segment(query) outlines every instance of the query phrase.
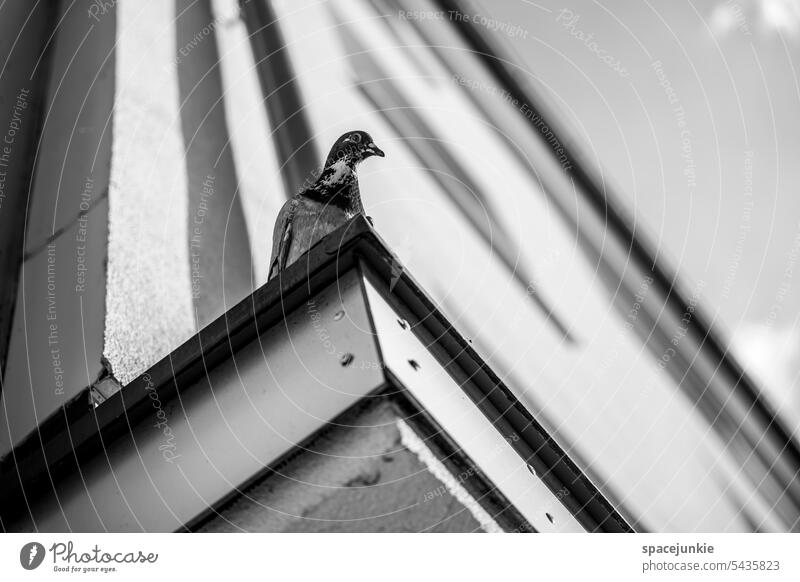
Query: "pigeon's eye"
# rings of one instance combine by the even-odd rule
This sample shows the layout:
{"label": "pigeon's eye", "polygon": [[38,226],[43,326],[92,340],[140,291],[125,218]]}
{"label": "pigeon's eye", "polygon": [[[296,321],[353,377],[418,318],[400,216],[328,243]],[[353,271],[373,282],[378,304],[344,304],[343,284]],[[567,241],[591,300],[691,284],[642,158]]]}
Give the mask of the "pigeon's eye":
{"label": "pigeon's eye", "polygon": [[362,138],[360,134],[355,133],[350,136],[350,140],[355,143],[357,144],[360,143]]}

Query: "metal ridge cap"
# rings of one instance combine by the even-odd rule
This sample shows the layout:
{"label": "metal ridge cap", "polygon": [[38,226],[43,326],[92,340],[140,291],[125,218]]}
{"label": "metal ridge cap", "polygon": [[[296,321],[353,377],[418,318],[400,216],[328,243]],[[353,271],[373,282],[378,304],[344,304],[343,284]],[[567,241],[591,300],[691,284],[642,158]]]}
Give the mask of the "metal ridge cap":
{"label": "metal ridge cap", "polygon": [[94,448],[108,444],[129,430],[149,398],[147,390],[158,390],[162,399],[170,399],[264,332],[281,322],[285,313],[300,305],[304,299],[322,289],[355,265],[352,255],[357,243],[365,241],[371,245],[386,245],[377,236],[365,218],[359,216],[324,238],[301,259],[287,268],[280,276],[264,284],[172,351],[98,406],[92,408],[90,397],[91,385],[85,388],[50,415],[0,459],[0,515],[4,515],[16,492],[23,492],[25,486],[33,481],[52,479],[52,470],[64,465],[78,463]]}
{"label": "metal ridge cap", "polygon": [[[400,267],[400,274],[391,291],[381,285],[375,288],[396,312],[409,319],[409,327],[426,348],[482,412],[488,416],[496,427],[501,424],[521,435],[521,441],[512,445],[527,462],[540,464],[545,482],[550,486],[557,481],[559,485],[568,487],[573,493],[562,501],[585,527],[593,531],[604,530],[630,532],[634,529],[534,416],[516,397],[492,368],[453,325],[434,301],[406,270]],[[358,255],[368,267],[364,270],[367,280],[389,281],[389,277],[398,271],[399,262],[385,244],[371,245]]]}

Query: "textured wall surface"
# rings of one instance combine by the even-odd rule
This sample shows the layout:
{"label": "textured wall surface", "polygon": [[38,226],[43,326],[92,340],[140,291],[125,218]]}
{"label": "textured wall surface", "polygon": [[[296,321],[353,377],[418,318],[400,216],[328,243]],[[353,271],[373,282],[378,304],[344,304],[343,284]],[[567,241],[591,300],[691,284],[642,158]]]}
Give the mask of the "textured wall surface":
{"label": "textured wall surface", "polygon": [[105,354],[116,376],[124,385],[188,338],[195,330],[191,301],[187,214],[188,202],[187,181],[179,107],[173,3],[154,0],[143,2],[124,0],[117,3],[117,71],[110,189],[108,272],[106,304]]}
{"label": "textured wall surface", "polygon": [[286,462],[273,473],[252,487],[201,528],[205,532],[251,531],[256,532],[460,532],[483,531],[470,512],[427,470],[414,453],[403,446],[395,412],[388,403],[382,402],[365,410],[355,411],[309,444],[306,449]]}

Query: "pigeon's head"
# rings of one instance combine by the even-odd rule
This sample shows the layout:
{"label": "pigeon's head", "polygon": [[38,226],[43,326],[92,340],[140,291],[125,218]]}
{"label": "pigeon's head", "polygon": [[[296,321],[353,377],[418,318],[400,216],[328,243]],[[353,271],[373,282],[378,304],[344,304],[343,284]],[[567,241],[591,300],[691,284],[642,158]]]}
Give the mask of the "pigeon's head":
{"label": "pigeon's head", "polygon": [[353,131],[344,134],[339,138],[333,146],[326,160],[325,166],[329,167],[339,160],[343,160],[348,166],[353,167],[360,162],[372,156],[385,157],[384,152],[376,146],[371,136],[366,131]]}

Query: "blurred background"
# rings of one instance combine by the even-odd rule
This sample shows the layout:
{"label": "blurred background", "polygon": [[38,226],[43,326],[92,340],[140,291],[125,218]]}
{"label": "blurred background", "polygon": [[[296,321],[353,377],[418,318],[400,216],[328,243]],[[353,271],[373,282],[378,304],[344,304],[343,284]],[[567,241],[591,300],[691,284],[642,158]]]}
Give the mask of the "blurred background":
{"label": "blurred background", "polygon": [[[704,282],[705,308],[732,344],[732,348],[796,425],[800,418],[798,309],[800,298],[793,280],[800,242],[797,154],[800,136],[796,66],[800,40],[800,3],[793,0],[756,0],[748,1],[696,1],[671,4],[578,2],[563,6],[548,3],[500,2],[490,8],[501,20],[530,22],[531,38],[512,41],[520,65],[537,77],[578,131],[591,156],[603,165],[642,229],[666,259],[687,279]],[[685,113],[685,129],[665,101],[665,90],[651,63],[658,62]],[[623,65],[630,74],[623,79],[580,40],[581,32]]]}
{"label": "blurred background", "polygon": [[[74,1],[3,4],[0,134],[13,132],[0,219],[4,238],[0,355],[4,358],[0,456],[32,433],[36,425],[89,385],[97,405],[266,282],[274,219],[281,205],[309,179],[338,135],[355,128],[369,131],[387,158],[369,160],[358,170],[363,201],[378,233],[496,372],[638,528],[662,531],[783,531],[798,528],[797,467],[784,457],[796,449],[800,418],[800,300],[794,275],[800,253],[800,116],[800,84],[795,66],[800,52],[800,3],[796,0],[700,0],[669,3],[387,0],[333,2],[276,0]],[[694,337],[690,329],[700,317],[714,335]]]}

